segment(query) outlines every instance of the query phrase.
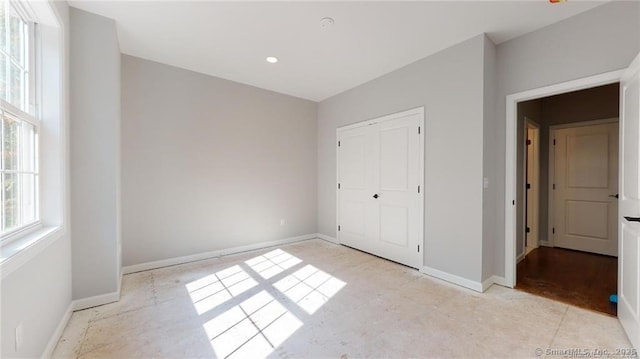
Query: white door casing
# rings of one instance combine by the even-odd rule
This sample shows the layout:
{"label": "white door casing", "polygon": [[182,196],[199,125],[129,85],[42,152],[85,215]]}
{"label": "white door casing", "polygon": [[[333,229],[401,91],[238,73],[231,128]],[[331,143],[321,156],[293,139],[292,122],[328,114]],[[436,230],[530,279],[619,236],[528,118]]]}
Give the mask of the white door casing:
{"label": "white door casing", "polygon": [[525,243],[525,255],[531,250],[538,247],[539,237],[539,165],[539,127],[532,121],[526,118],[526,134],[525,138],[526,152],[525,154],[526,172],[525,186],[524,190],[526,198]]}
{"label": "white door casing", "polygon": [[424,190],[423,181],[424,145],[422,129],[424,128],[424,108],[419,108],[339,128],[337,132],[338,143],[337,164],[337,204],[338,242],[415,268],[420,268],[423,263],[423,196]]}
{"label": "white door casing", "polygon": [[524,101],[619,82],[621,91],[620,98],[619,172],[618,241],[618,317],[633,346],[640,349],[640,261],[640,229],[637,222],[629,222],[624,217],[640,216],[640,209],[638,168],[640,159],[639,151],[640,123],[640,53],[626,70],[617,70],[509,95],[506,99],[505,168],[505,286],[516,287],[516,252],[515,248],[516,230],[516,159],[517,147],[516,137],[517,103]]}
{"label": "white door casing", "polygon": [[640,219],[640,179],[639,175],[640,157],[640,53],[623,75],[620,84],[620,98],[621,102],[620,113],[620,190],[618,228],[619,238],[618,279],[618,317],[624,329],[632,344],[636,349],[640,349],[640,222],[635,222],[634,219]]}
{"label": "white door casing", "polygon": [[614,256],[618,255],[617,218],[618,200],[614,197],[618,192],[618,124],[616,118],[605,123],[593,124],[588,123],[574,124],[569,127],[552,129],[550,143],[551,149],[552,179],[550,187],[552,210],[552,235],[554,246],[571,249]]}
{"label": "white door casing", "polygon": [[555,95],[619,82],[625,70],[617,70],[604,73],[542,87],[508,95],[506,99],[505,136],[505,160],[504,219],[505,272],[504,285],[513,288],[516,284],[516,238],[518,238],[516,231],[517,226],[516,207],[517,181],[518,177],[517,168],[517,113],[518,103],[521,102]]}

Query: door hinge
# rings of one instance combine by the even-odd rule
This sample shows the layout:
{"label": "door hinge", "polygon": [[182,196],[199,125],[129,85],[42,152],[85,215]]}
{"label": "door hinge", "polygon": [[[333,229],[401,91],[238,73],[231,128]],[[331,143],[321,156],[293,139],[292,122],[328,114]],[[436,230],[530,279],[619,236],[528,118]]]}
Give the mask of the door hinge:
{"label": "door hinge", "polygon": [[515,200],[512,200],[512,205],[515,205]]}
{"label": "door hinge", "polygon": [[531,145],[532,141],[529,139],[527,139],[526,143],[527,145]]}
{"label": "door hinge", "polygon": [[419,125],[418,130],[418,134],[421,134],[421,128]]}
{"label": "door hinge", "polygon": [[555,234],[555,227],[552,228],[552,233]]}
{"label": "door hinge", "polygon": [[341,227],[339,224],[338,226],[338,231],[342,230],[341,229]]}
{"label": "door hinge", "polygon": [[417,252],[420,252],[420,245],[418,245],[417,248]]}
{"label": "door hinge", "polygon": [[555,147],[556,143],[556,139],[553,140],[553,144]]}
{"label": "door hinge", "polygon": [[340,187],[340,183],[338,183],[338,189],[342,188]]}
{"label": "door hinge", "polygon": [[420,193],[420,185],[418,185],[418,193]]}
{"label": "door hinge", "polygon": [[530,233],[530,227],[526,227],[526,233]]}
{"label": "door hinge", "polygon": [[338,141],[338,147],[340,147],[341,143],[342,142]]}
{"label": "door hinge", "polygon": [[529,183],[526,184],[526,188],[527,190],[531,189],[531,184]]}
{"label": "door hinge", "polygon": [[552,186],[552,189],[555,190],[556,188],[555,182]]}

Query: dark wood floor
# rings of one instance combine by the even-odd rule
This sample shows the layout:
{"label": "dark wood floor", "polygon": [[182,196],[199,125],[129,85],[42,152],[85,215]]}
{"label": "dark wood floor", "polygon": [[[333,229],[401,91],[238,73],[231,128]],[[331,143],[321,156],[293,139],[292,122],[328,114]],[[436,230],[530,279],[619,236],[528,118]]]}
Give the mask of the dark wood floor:
{"label": "dark wood floor", "polygon": [[577,306],[613,315],[617,315],[617,306],[609,302],[609,296],[616,293],[617,287],[617,258],[613,257],[558,248],[540,247],[530,252],[517,266],[517,289]]}

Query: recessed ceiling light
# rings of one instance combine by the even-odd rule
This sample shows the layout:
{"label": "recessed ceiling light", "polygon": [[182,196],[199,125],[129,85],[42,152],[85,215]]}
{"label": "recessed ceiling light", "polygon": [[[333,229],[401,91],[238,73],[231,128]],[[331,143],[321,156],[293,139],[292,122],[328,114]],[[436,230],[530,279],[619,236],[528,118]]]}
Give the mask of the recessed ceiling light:
{"label": "recessed ceiling light", "polygon": [[266,61],[273,64],[278,62],[278,58],[271,56],[270,56],[266,58]]}

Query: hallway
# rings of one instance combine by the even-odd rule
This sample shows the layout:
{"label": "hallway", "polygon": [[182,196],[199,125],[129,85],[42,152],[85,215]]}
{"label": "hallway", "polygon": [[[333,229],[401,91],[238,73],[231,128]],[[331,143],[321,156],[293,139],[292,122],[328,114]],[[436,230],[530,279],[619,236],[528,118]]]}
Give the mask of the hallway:
{"label": "hallway", "polygon": [[517,266],[517,289],[580,307],[616,316],[617,312],[616,305],[609,302],[609,296],[616,293],[617,287],[617,258],[608,256],[558,248],[544,247],[539,247],[526,256]]}

